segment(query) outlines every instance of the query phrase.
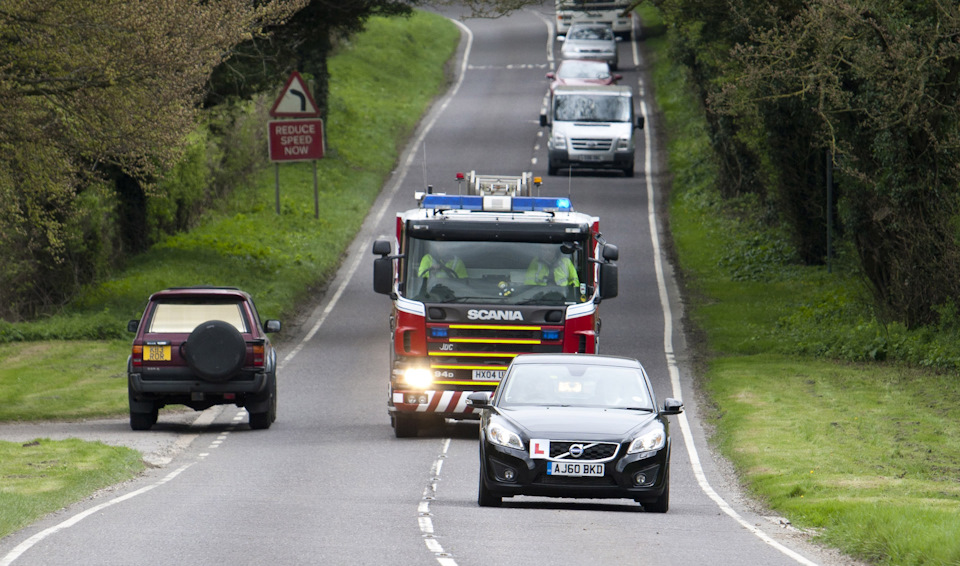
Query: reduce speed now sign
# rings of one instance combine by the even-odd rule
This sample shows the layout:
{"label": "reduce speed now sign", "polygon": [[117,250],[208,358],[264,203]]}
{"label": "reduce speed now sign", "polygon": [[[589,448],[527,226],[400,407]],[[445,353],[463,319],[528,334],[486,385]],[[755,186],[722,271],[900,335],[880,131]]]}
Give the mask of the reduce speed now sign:
{"label": "reduce speed now sign", "polygon": [[324,148],[323,123],[322,119],[297,119],[293,120],[285,120],[269,121],[268,126],[269,152],[271,161],[298,161],[315,160],[323,158]]}

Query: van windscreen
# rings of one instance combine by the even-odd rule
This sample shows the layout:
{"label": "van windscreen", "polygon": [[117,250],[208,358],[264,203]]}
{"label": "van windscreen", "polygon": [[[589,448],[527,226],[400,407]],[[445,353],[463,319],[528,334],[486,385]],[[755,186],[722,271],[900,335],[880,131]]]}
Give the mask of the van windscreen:
{"label": "van windscreen", "polygon": [[555,112],[554,119],[558,121],[615,122],[631,122],[631,102],[629,97],[594,94],[557,94],[555,101]]}

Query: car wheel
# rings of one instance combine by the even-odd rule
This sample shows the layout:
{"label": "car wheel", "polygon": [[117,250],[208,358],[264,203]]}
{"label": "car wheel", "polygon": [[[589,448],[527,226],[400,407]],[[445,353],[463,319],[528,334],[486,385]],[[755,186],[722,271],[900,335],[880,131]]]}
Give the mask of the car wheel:
{"label": "car wheel", "polygon": [[268,410],[254,413],[249,413],[249,425],[251,429],[258,430],[264,430],[269,428],[276,419],[277,409],[277,386],[275,374],[271,373],[268,377],[267,391],[265,394],[268,398]]}
{"label": "car wheel", "polygon": [[502,504],[502,496],[496,495],[487,488],[484,481],[485,468],[481,462],[481,467],[479,476],[478,495],[478,505],[482,507],[500,507]]}
{"label": "car wheel", "polygon": [[130,426],[132,430],[141,431],[149,430],[158,421],[158,410],[155,406],[152,411],[146,412],[138,412],[130,411]]}
{"label": "car wheel", "polygon": [[130,422],[130,426],[132,430],[149,430],[158,421],[158,406],[155,402],[149,401],[139,401],[135,400],[133,390],[128,381],[128,395]]}
{"label": "car wheel", "polygon": [[195,328],[181,348],[188,366],[204,380],[214,382],[223,382],[234,376],[243,365],[246,355],[246,345],[243,337],[233,325],[223,321],[214,320],[202,323]]}
{"label": "car wheel", "polygon": [[668,467],[664,481],[664,489],[661,495],[650,504],[643,504],[644,510],[649,512],[658,513],[666,513],[669,508],[669,469]]}
{"label": "car wheel", "polygon": [[417,436],[418,432],[418,421],[417,416],[398,412],[394,414],[394,422],[395,438],[407,438]]}

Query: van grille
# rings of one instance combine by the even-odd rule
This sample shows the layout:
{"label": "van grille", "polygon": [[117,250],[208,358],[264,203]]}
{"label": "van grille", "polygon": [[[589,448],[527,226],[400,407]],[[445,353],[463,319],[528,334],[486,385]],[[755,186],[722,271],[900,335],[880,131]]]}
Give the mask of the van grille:
{"label": "van grille", "polygon": [[573,149],[580,151],[609,151],[613,145],[613,139],[579,139],[575,138],[570,140]]}

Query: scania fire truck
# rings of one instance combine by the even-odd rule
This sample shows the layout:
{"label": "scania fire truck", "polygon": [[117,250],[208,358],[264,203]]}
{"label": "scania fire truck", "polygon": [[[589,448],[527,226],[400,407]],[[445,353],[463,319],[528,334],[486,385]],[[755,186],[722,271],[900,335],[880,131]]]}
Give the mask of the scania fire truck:
{"label": "scania fire truck", "polygon": [[443,419],[475,419],[480,417],[466,401],[470,392],[494,391],[511,360],[519,354],[535,352],[597,353],[600,327],[599,306],[602,300],[618,295],[617,268],[618,248],[603,241],[597,217],[574,211],[569,198],[534,196],[533,187],[539,195],[540,179],[526,172],[518,176],[481,176],[473,172],[468,175],[458,174],[458,194],[434,193],[431,188],[415,194],[419,207],[396,214],[396,255],[389,239],[374,242],[374,291],[390,296],[394,304],[389,319],[391,337],[388,409],[396,437],[416,436],[420,429],[441,423]]}

